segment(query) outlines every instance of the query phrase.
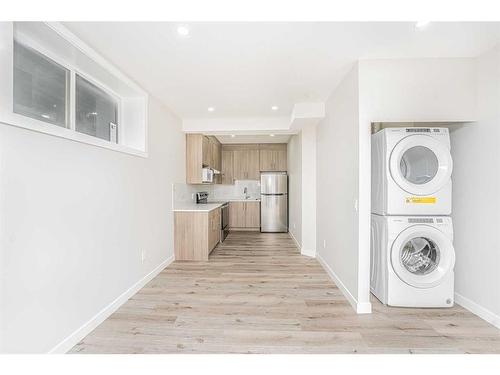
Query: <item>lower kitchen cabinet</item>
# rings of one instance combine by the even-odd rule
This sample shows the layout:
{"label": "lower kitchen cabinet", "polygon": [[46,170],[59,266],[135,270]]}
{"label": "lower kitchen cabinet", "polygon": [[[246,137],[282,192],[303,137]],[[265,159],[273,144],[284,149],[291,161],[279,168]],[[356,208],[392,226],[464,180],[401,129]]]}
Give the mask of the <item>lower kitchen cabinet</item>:
{"label": "lower kitchen cabinet", "polygon": [[180,211],[174,212],[174,246],[175,260],[198,261],[208,261],[208,257],[212,250],[216,247],[220,240],[220,232],[221,210],[218,208],[208,212],[200,211]]}
{"label": "lower kitchen cabinet", "polygon": [[229,225],[231,229],[256,230],[260,229],[260,202],[256,201],[237,201],[235,202],[230,202],[229,207],[230,207],[229,218]]}

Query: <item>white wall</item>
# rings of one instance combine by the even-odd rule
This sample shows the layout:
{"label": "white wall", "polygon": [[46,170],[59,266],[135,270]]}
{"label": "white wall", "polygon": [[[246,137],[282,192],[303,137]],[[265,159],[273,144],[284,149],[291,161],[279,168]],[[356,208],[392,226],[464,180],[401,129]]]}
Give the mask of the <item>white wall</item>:
{"label": "white wall", "polygon": [[402,59],[364,60],[359,62],[360,86],[360,113],[373,122],[394,122],[472,121],[476,116],[476,97],[475,58],[457,58],[455,59]]}
{"label": "white wall", "polygon": [[316,176],[317,169],[316,162],[316,126],[312,125],[307,125],[302,129],[301,136],[301,159],[302,165],[301,169],[302,175],[301,177],[302,181],[302,213],[302,243],[301,254],[314,257],[316,253]]}
{"label": "white wall", "polygon": [[229,133],[233,132],[253,134],[257,131],[267,132],[272,131],[277,131],[290,132],[291,122],[289,117],[277,116],[272,117],[216,117],[208,119],[204,118],[189,118],[183,119],[183,131],[190,133],[211,132],[216,132]]}
{"label": "white wall", "polygon": [[500,247],[496,236],[499,230],[500,220],[500,126],[500,47],[495,49],[479,57],[477,61],[478,107],[477,122],[459,126],[451,132],[452,154],[454,160],[453,183],[453,201],[454,245],[456,253],[455,281],[456,293],[456,301],[500,328]]}
{"label": "white wall", "polygon": [[475,60],[470,58],[458,59],[415,59],[363,60],[347,75],[326,103],[326,118],[318,124],[317,135],[317,255],[356,310],[361,313],[371,311],[369,282],[370,262],[370,214],[371,122],[408,122],[469,121],[476,119],[476,89]]}
{"label": "white wall", "polygon": [[407,59],[365,60],[359,62],[359,195],[359,234],[358,299],[360,303],[369,301],[370,243],[371,180],[371,122],[451,122],[470,121],[476,119],[476,89],[475,58],[458,58],[456,59]]}
{"label": "white wall", "polygon": [[[173,256],[172,182],[183,182],[185,177],[184,136],[181,130],[181,121],[152,99],[149,105],[149,158],[143,158],[6,125],[0,123],[0,213],[1,283],[0,352],[47,352],[73,333],[146,275]],[[141,263],[141,250],[146,251],[145,263]]]}
{"label": "white wall", "polygon": [[289,231],[296,241],[300,248],[302,248],[302,146],[302,135],[299,133],[291,137],[287,147],[287,164],[289,179]]}
{"label": "white wall", "polygon": [[359,179],[358,173],[359,159],[359,110],[358,67],[357,64],[346,76],[328,99],[326,103],[326,117],[318,124],[316,137],[317,143],[317,257],[333,278],[338,286],[358,312],[358,262],[359,258],[358,249],[358,214],[355,208],[355,203],[358,198],[358,191]]}

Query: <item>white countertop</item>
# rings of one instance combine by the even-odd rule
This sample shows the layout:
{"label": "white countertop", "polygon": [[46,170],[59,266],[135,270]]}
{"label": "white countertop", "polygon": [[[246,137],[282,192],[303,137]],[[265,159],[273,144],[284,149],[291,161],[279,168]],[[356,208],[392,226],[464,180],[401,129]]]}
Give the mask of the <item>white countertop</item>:
{"label": "white countertop", "polygon": [[224,203],[215,203],[199,204],[187,202],[184,202],[180,203],[176,203],[174,206],[173,211],[176,212],[182,211],[185,212],[209,212],[217,208],[221,207]]}
{"label": "white countertop", "polygon": [[209,198],[208,203],[212,203],[231,202],[250,202],[252,201],[256,202],[260,202],[260,198],[251,198],[247,199],[239,197],[234,197],[230,198],[210,199]]}
{"label": "white countertop", "polygon": [[178,202],[174,203],[173,212],[209,212],[217,208],[221,207],[224,203],[229,202],[260,202],[260,199],[255,199],[249,198],[251,199],[237,198],[225,198],[227,199],[213,200],[209,200],[209,203],[203,204],[198,204],[191,202]]}

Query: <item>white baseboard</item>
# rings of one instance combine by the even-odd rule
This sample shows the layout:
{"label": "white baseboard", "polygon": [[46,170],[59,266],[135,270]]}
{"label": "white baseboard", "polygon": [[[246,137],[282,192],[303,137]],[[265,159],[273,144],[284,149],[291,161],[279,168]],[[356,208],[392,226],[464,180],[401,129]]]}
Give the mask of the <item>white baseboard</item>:
{"label": "white baseboard", "polygon": [[301,245],[297,240],[291,231],[288,232],[288,233],[295,243],[298,249],[301,249]]}
{"label": "white baseboard", "polygon": [[174,256],[172,255],[155,268],[118,297],[112,302],[79,328],[49,351],[50,354],[63,354],[67,352],[91,332],[100,324],[112,314],[131,297],[147,284],[151,280],[170,264],[174,261]]}
{"label": "white baseboard", "polygon": [[294,241],[298,249],[300,250],[301,254],[310,257],[316,257],[316,251],[314,250],[310,250],[302,248],[301,244],[299,243],[291,231],[288,232],[290,236]]}
{"label": "white baseboard", "polygon": [[372,312],[372,307],[370,302],[358,302],[356,298],[354,297],[343,283],[321,256],[320,254],[316,254],[316,258],[331,278],[349,302],[355,311],[359,314],[368,314]]}
{"label": "white baseboard", "polygon": [[306,256],[315,258],[316,256],[316,252],[315,250],[311,250],[302,248],[301,250],[301,254]]}
{"label": "white baseboard", "polygon": [[491,324],[500,329],[500,316],[483,307],[469,299],[455,292],[455,302],[464,308],[486,321]]}

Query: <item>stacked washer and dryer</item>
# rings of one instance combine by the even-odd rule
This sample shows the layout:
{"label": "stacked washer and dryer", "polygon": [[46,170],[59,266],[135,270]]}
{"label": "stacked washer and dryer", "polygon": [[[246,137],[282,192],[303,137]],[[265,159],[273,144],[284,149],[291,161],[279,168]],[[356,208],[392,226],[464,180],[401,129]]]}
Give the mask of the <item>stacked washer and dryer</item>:
{"label": "stacked washer and dryer", "polygon": [[413,307],[451,307],[454,302],[454,274],[455,254],[453,246],[453,229],[451,217],[452,199],[452,187],[451,176],[453,163],[450,152],[450,141],[448,128],[410,128],[386,128],[372,135],[372,204],[371,227],[371,291],[381,302],[390,306]]}

